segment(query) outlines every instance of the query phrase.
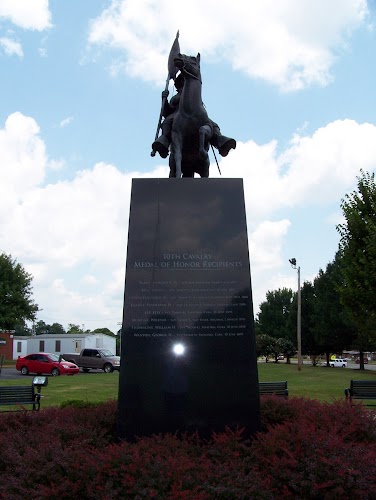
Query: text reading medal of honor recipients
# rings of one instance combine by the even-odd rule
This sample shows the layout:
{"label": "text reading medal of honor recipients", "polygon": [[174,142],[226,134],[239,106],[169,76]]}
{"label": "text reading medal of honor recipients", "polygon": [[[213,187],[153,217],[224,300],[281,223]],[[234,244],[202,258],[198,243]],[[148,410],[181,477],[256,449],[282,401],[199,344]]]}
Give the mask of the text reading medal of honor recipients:
{"label": "text reading medal of honor recipients", "polygon": [[178,280],[174,273],[174,279],[170,279],[166,271],[166,279],[157,279],[153,281],[138,281],[139,294],[130,297],[132,312],[132,320],[131,330],[134,336],[143,337],[230,337],[243,336],[246,329],[246,312],[249,305],[249,296],[241,293],[238,280],[224,279],[218,277],[224,273],[215,273],[221,270],[240,270],[243,266],[242,261],[227,261],[217,260],[214,255],[207,253],[163,253],[162,259],[154,261],[135,261],[133,265],[134,270],[154,268],[163,271],[195,270],[208,271],[206,280],[200,272],[200,279],[184,279]]}

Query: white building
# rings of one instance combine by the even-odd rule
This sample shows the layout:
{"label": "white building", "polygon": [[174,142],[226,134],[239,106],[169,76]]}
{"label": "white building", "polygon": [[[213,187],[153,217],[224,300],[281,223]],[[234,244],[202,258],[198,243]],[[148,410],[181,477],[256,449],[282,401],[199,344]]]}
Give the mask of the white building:
{"label": "white building", "polygon": [[13,339],[13,359],[17,359],[20,356],[24,356],[28,354],[27,347],[27,339],[30,337],[22,336],[14,336]]}
{"label": "white building", "polygon": [[78,353],[85,348],[94,348],[107,349],[116,355],[116,338],[102,333],[91,333],[89,334],[48,334],[26,337],[15,336],[13,340],[13,359],[29,354],[39,352],[45,352],[54,353],[58,355],[65,353]]}

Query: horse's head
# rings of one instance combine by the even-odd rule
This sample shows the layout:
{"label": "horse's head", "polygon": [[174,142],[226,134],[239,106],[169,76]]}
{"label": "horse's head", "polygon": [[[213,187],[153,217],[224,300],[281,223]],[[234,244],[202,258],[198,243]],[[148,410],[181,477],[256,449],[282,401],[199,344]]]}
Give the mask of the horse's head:
{"label": "horse's head", "polygon": [[196,57],[184,55],[179,53],[174,58],[174,64],[181,72],[185,77],[192,77],[201,81],[200,64],[200,56],[199,52]]}

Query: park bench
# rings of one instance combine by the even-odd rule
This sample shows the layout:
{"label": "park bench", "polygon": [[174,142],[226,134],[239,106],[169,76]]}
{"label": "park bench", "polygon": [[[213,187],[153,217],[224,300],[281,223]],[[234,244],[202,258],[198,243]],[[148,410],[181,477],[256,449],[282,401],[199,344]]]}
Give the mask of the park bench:
{"label": "park bench", "polygon": [[259,382],[259,391],[260,395],[274,395],[288,397],[288,394],[287,381],[279,381],[275,382]]}
{"label": "park bench", "polygon": [[[30,409],[36,411],[40,410],[41,387],[48,385],[48,378],[46,377],[38,376],[33,379],[32,385],[28,386],[0,386],[0,407],[5,406],[9,406],[13,408],[6,410],[1,411],[17,411]],[[27,408],[27,406],[32,406],[32,408]]]}
{"label": "park bench", "polygon": [[[347,399],[351,404],[353,400],[376,400],[376,381],[370,380],[365,381],[363,380],[350,380],[350,388],[346,388],[345,391],[346,401]],[[367,406],[376,406],[376,403],[372,404],[368,404]]]}

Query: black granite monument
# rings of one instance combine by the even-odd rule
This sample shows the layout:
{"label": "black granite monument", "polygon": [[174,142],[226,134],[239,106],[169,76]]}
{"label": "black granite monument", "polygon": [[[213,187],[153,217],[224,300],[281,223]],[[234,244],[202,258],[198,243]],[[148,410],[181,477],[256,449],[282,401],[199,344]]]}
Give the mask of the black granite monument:
{"label": "black granite monument", "polygon": [[162,432],[197,431],[203,436],[232,427],[244,427],[247,435],[259,430],[259,399],[249,260],[243,188],[242,179],[194,179],[134,179],[132,186],[124,302],[119,399],[118,433],[121,438],[131,438]]}
{"label": "black granite monument", "polygon": [[[203,436],[208,436],[214,431],[222,431],[227,427],[242,427],[248,435],[259,429],[259,399],[248,246],[242,181],[238,179],[209,179],[209,146],[215,147],[223,157],[236,147],[236,140],[222,135],[218,125],[209,118],[201,98],[200,56],[187,56],[180,53],[178,33],[171,49],[168,61],[168,73],[155,140],[152,145],[152,157],[158,152],[163,159],[169,155],[170,179],[134,179],[132,187],[123,318],[119,402],[118,432],[122,439],[162,432],[197,431]],[[177,92],[168,103],[168,84],[173,78]],[[193,179],[196,172],[204,179]]]}

